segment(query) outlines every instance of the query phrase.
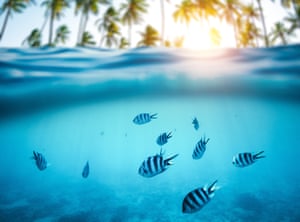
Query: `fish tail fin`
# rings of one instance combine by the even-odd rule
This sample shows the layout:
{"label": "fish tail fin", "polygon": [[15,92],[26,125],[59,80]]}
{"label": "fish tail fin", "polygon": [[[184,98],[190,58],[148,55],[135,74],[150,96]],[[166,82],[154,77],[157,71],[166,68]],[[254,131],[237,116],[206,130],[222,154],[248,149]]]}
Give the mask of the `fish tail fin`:
{"label": "fish tail fin", "polygon": [[153,119],[157,119],[157,115],[159,114],[156,113],[149,116],[151,117],[149,118]]}
{"label": "fish tail fin", "polygon": [[208,193],[210,194],[215,192],[213,191],[215,191],[221,188],[222,187],[216,186],[216,184],[218,181],[219,180],[215,180],[208,188]]}
{"label": "fish tail fin", "polygon": [[259,156],[263,153],[265,152],[263,151],[259,152],[258,153],[254,155],[254,159],[259,159],[267,157],[265,156]]}
{"label": "fish tail fin", "polygon": [[37,158],[37,154],[34,150],[33,153],[32,159],[36,160]]}
{"label": "fish tail fin", "polygon": [[207,144],[209,142],[210,138],[207,138],[207,141],[206,139],[205,144]]}
{"label": "fish tail fin", "polygon": [[174,164],[170,161],[175,158],[180,154],[176,154],[170,157],[165,160],[164,159],[165,165],[168,165],[166,166],[171,165]]}

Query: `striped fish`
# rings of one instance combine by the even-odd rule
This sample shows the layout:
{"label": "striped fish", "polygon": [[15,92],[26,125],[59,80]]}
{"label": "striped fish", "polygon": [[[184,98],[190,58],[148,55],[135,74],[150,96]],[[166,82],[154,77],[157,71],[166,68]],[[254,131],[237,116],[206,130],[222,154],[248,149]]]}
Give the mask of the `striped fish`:
{"label": "striped fish", "polygon": [[170,131],[168,134],[166,133],[161,134],[157,139],[156,141],[158,145],[162,146],[163,145],[167,143],[169,138],[173,137],[172,136]]}
{"label": "striped fish", "polygon": [[35,161],[35,163],[38,169],[41,171],[46,169],[48,165],[46,160],[44,156],[40,153],[33,151],[33,158]]}
{"label": "striped fish", "polygon": [[154,156],[151,156],[144,160],[139,168],[138,172],[141,176],[146,177],[152,177],[157,175],[165,171],[168,167],[168,166],[172,165],[172,164],[171,160],[177,157],[180,154],[176,154],[166,159],[163,158],[163,154],[161,153]]}
{"label": "striped fish", "polygon": [[201,138],[199,142],[196,145],[193,152],[192,157],[194,159],[200,159],[203,155],[206,149],[206,145],[210,139],[208,138],[206,141],[205,137],[203,138]]}
{"label": "striped fish", "polygon": [[209,202],[214,195],[215,190],[219,189],[216,186],[217,180],[216,180],[208,187],[206,186],[198,188],[188,193],[185,197],[182,204],[182,212],[185,213],[193,213],[200,210],[201,209]]}
{"label": "striped fish", "polygon": [[195,117],[192,122],[192,123],[194,126],[195,130],[198,130],[199,128],[199,123],[196,117]]}
{"label": "striped fish", "polygon": [[248,166],[252,164],[257,160],[263,158],[265,158],[265,156],[261,156],[262,153],[264,153],[264,151],[262,151],[255,154],[247,152],[244,153],[240,153],[234,156],[232,162],[236,167],[244,167]]}
{"label": "striped fish", "polygon": [[89,174],[89,162],[87,161],[84,167],[82,172],[82,176],[83,178],[87,178]]}
{"label": "striped fish", "polygon": [[134,123],[138,125],[141,125],[149,122],[153,119],[156,119],[157,117],[157,113],[153,114],[146,113],[142,113],[140,114],[139,114],[136,116],[135,117],[133,120]]}

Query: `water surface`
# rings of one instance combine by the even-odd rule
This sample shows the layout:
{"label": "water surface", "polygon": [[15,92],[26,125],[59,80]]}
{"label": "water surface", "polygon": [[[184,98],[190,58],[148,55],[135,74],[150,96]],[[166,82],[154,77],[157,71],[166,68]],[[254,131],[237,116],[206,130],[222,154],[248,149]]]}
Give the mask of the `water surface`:
{"label": "water surface", "polygon": [[[300,45],[265,49],[233,49],[209,51],[193,51],[173,49],[156,49],[142,48],[125,51],[75,48],[54,48],[34,49],[4,48],[0,49],[0,143],[1,150],[0,161],[0,221],[238,221],[300,221],[299,189],[300,185],[299,169],[300,95]],[[156,144],[156,138],[162,133],[172,131],[173,136],[163,148],[166,156],[179,153],[172,166],[163,173],[152,178],[140,177],[138,169],[144,159],[160,152],[161,147]],[[215,196],[201,211],[187,216],[181,212],[182,200],[189,191],[213,182],[216,178],[220,187]],[[236,168],[231,163],[233,155],[240,152],[258,152],[263,149],[267,157],[246,168]],[[196,143],[204,135],[210,139],[204,156],[199,160],[192,160],[192,153]],[[31,158],[33,150],[43,153],[51,165],[44,171],[39,171]],[[132,121],[136,115],[143,112],[157,113],[158,118],[144,125],[135,125]],[[87,160],[90,164],[90,176],[85,179],[80,175]],[[193,128],[192,121],[195,116],[199,121],[200,127],[198,131]]]}

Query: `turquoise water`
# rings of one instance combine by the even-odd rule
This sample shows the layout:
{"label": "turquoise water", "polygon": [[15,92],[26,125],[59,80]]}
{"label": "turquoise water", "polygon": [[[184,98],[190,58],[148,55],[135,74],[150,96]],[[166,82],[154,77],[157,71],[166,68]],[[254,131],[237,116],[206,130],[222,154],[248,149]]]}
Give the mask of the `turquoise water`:
{"label": "turquoise water", "polygon": [[[193,51],[173,49],[151,49],[143,48],[126,51],[115,51],[77,48],[73,49],[60,48],[24,49],[0,48],[0,173],[0,221],[186,221],[300,221],[300,171],[300,142],[299,138],[300,126],[300,45],[293,46],[264,49],[233,49],[209,51]],[[179,153],[171,166],[164,172],[151,178],[143,177],[137,173],[141,163],[148,157],[160,153],[161,148],[155,141],[162,132],[172,132],[172,136],[163,147],[166,157]],[[194,189],[211,183],[217,179],[219,187],[211,201],[201,210],[192,214],[182,214],[182,201],[186,194]],[[263,150],[266,157],[245,168],[237,168],[232,163],[232,156],[242,152],[258,152]],[[192,154],[196,144],[203,136],[210,139],[202,158],[194,161]],[[42,153],[50,165],[43,171],[38,170],[32,157],[33,150]],[[133,118],[140,113],[157,113],[157,118],[144,125],[133,124]],[[82,178],[82,170],[88,160],[91,172],[87,178]],[[195,130],[192,123],[195,116],[199,122],[199,129]]]}

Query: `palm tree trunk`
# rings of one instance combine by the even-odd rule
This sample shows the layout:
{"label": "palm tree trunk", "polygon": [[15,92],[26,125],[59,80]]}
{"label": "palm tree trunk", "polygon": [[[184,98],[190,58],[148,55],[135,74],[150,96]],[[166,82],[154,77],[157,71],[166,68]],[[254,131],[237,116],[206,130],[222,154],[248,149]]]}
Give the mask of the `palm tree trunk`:
{"label": "palm tree trunk", "polygon": [[85,15],[83,20],[82,27],[81,31],[80,42],[82,42],[83,34],[85,32],[89,16],[87,11],[86,15],[85,13],[84,15]]}
{"label": "palm tree trunk", "polygon": [[82,43],[83,33],[82,29],[83,27],[83,22],[84,14],[83,11],[80,17],[78,32],[77,37],[77,45]]}
{"label": "palm tree trunk", "polygon": [[161,6],[161,25],[162,23],[161,28],[161,46],[165,45],[164,44],[165,24],[165,19],[164,4],[164,0],[160,0]]}
{"label": "palm tree trunk", "polygon": [[[254,37],[255,45],[255,47],[259,47],[259,44],[258,37],[256,34]],[[251,19],[251,23],[256,27],[257,27],[256,24],[256,23],[253,17]]]}
{"label": "palm tree trunk", "polygon": [[296,0],[292,0],[292,4],[295,12],[296,15],[297,13],[297,5]]}
{"label": "palm tree trunk", "polygon": [[298,28],[300,28],[300,18],[297,16],[298,12],[299,9],[297,8],[300,7],[300,6],[297,5],[296,0],[292,0],[293,7],[295,12],[295,15],[298,20]]}
{"label": "palm tree trunk", "polygon": [[103,34],[104,35],[100,38],[100,42],[99,47],[101,48],[103,46],[104,38],[105,40],[105,35]]}
{"label": "palm tree trunk", "polygon": [[8,8],[4,21],[1,31],[0,36],[0,41],[1,41],[5,31],[7,25],[8,19],[10,15],[11,11],[11,8]]}
{"label": "palm tree trunk", "polygon": [[262,22],[264,35],[265,45],[267,47],[269,47],[269,43],[268,39],[266,26],[264,17],[263,10],[261,5],[261,1],[259,0],[257,0],[258,5],[259,7],[260,15]]}
{"label": "palm tree trunk", "polygon": [[280,39],[281,39],[283,45],[287,45],[287,42],[285,37],[283,33],[278,34],[280,35]]}
{"label": "palm tree trunk", "polygon": [[41,34],[42,33],[44,29],[45,28],[48,21],[48,17],[46,17],[40,29]]}
{"label": "palm tree trunk", "polygon": [[238,47],[238,33],[237,29],[236,20],[234,19],[232,13],[231,15],[231,19],[234,31],[235,42],[237,49]]}
{"label": "palm tree trunk", "polygon": [[132,27],[131,22],[129,22],[128,27],[128,39],[129,47],[131,48],[132,45],[131,40],[131,31]]}
{"label": "palm tree trunk", "polygon": [[51,14],[49,28],[49,36],[48,45],[51,46],[52,44],[53,29],[54,21],[54,11],[55,10],[51,9]]}

